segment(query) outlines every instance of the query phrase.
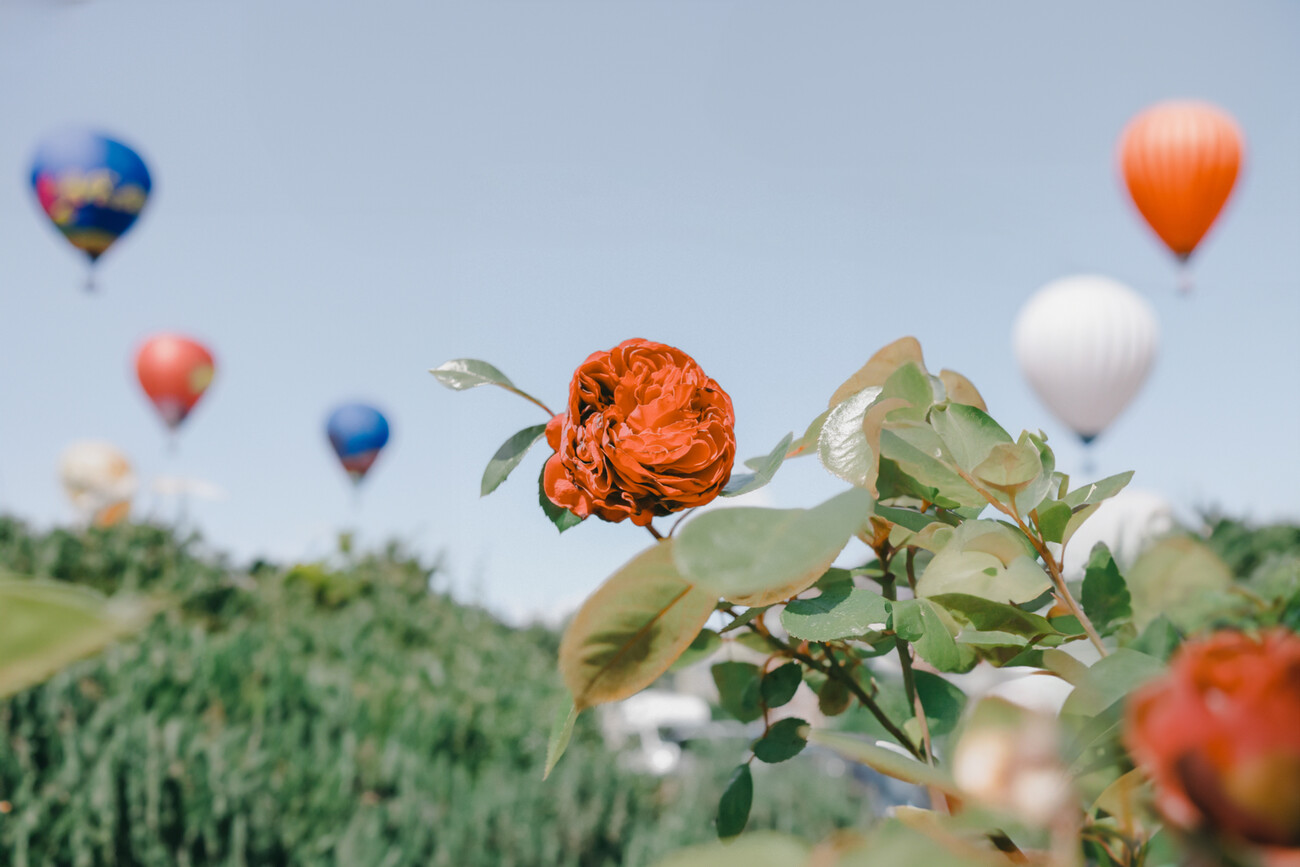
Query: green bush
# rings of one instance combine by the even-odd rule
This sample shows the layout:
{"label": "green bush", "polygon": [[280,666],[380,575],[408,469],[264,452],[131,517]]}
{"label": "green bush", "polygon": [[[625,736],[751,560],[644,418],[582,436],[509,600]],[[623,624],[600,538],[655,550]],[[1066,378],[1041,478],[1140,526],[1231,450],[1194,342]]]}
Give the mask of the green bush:
{"label": "green bush", "polygon": [[[0,864],[24,867],[115,865],[423,865],[634,865],[713,834],[713,807],[741,744],[699,754],[691,769],[662,781],[623,770],[604,746],[591,715],[581,718],[569,753],[548,781],[541,780],[548,724],[565,697],[554,670],[557,637],[546,629],[511,630],[484,611],[427,591],[432,571],[393,546],[383,553],[281,570],[263,563],[241,572],[202,554],[197,539],[177,540],[164,528],[146,526],[35,535],[13,521],[0,521],[0,568],[87,584],[108,593],[124,590],[157,594],[173,602],[138,641],[123,643],[0,705],[0,802]],[[775,783],[760,786],[751,826],[822,832],[859,822],[868,805],[850,779],[827,783],[800,761],[769,770]]]}

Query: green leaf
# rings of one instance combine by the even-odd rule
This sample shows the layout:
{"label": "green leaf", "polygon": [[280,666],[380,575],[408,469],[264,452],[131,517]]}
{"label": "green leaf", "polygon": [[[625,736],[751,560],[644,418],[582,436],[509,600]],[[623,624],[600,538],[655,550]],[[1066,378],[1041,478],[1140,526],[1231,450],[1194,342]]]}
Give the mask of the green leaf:
{"label": "green leaf", "polygon": [[922,349],[915,337],[906,336],[891,343],[874,353],[867,363],[837,388],[830,400],[829,404],[832,408],[849,397],[868,387],[883,386],[893,372],[901,366],[910,362],[925,370]]}
{"label": "green leaf", "polygon": [[780,720],[773,724],[763,736],[753,744],[752,749],[756,757],[763,762],[771,764],[786,761],[801,752],[807,744],[808,723],[802,719],[790,717]]}
{"label": "green leaf", "polygon": [[[924,422],[927,410],[936,402],[935,388],[931,383],[939,378],[929,376],[915,361],[903,364],[890,374],[882,386],[881,397],[902,399],[911,408],[901,411],[900,415]],[[936,385],[941,392],[945,389],[940,380]]]}
{"label": "green leaf", "polygon": [[637,692],[656,680],[693,642],[716,606],[717,596],[685,581],[673,566],[672,540],[666,540],[641,553],[604,582],[584,603],[564,633],[559,652],[560,671],[578,709],[623,699]]}
{"label": "green leaf", "polygon": [[1066,524],[1061,536],[1061,545],[1065,546],[1085,521],[1095,513],[1100,507],[1101,503],[1094,503],[1075,508]]}
{"label": "green leaf", "polygon": [[1125,582],[1105,544],[1099,541],[1092,550],[1083,581],[1080,600],[1086,614],[1100,634],[1104,636],[1112,634],[1122,621],[1132,615],[1131,598]]}
{"label": "green leaf", "polygon": [[786,435],[769,454],[761,458],[751,459],[745,462],[755,472],[737,475],[733,474],[719,495],[726,497],[733,497],[748,493],[763,487],[769,483],[785,459],[793,438],[793,433]]}
{"label": "green leaf", "polygon": [[802,436],[792,442],[787,453],[787,458],[803,456],[816,451],[822,429],[831,411],[830,408],[817,416],[809,425]]}
{"label": "green leaf", "polygon": [[727,508],[701,514],[684,526],[674,542],[675,561],[683,576],[729,601],[746,605],[764,605],[790,598],[812,585],[827,569],[852,536],[865,525],[872,503],[869,493],[854,488],[812,509]]}
{"label": "green leaf", "polygon": [[903,826],[898,819],[884,821],[874,827],[861,845],[848,851],[834,862],[835,867],[1004,867],[1013,862],[990,846],[988,830],[982,826],[979,833],[971,828],[973,809],[967,805],[959,816],[950,818],[939,813],[905,806],[894,808],[895,815],[909,823]]}
{"label": "green leaf", "polygon": [[844,757],[865,765],[887,776],[917,785],[931,787],[956,797],[963,797],[951,777],[944,771],[900,754],[889,748],[881,746],[851,734],[819,728],[811,731],[809,735],[810,742],[827,748]]}
{"label": "green leaf", "polygon": [[999,444],[1013,444],[1012,437],[984,412],[973,406],[957,403],[952,403],[944,407],[939,407],[931,412],[930,422],[958,467],[970,473],[988,458],[993,448]]}
{"label": "green leaf", "polygon": [[770,655],[779,648],[774,644],[771,638],[752,631],[741,631],[731,639],[734,643],[764,655]]}
{"label": "green leaf", "polygon": [[797,867],[807,860],[810,847],[806,843],[791,836],[770,831],[753,831],[734,840],[705,844],[677,851],[656,863],[653,867]]}
{"label": "green leaf", "polygon": [[481,496],[486,496],[496,489],[522,460],[532,446],[545,435],[547,424],[540,424],[522,430],[513,435],[498,449],[489,462],[484,472],[481,483]]}
{"label": "green leaf", "polygon": [[1164,615],[1159,615],[1152,619],[1142,632],[1128,647],[1134,650],[1167,662],[1184,638],[1177,628]]}
{"label": "green leaf", "polygon": [[954,530],[948,542],[933,558],[917,581],[917,596],[926,597],[954,593],[979,596],[993,601],[1020,604],[1033,600],[1051,587],[1051,581],[1033,556],[1021,534],[995,521],[974,520],[965,522]]}
{"label": "green leaf", "polygon": [[543,466],[539,479],[539,502],[548,519],[556,526],[558,532],[562,533],[568,529],[582,523],[585,519],[564,508],[555,505],[545,493],[544,480],[545,467]]}
{"label": "green leaf", "polygon": [[1120,648],[1095,663],[1089,668],[1087,676],[1078,684],[1065,703],[1061,712],[1063,716],[1093,717],[1123,698],[1145,682],[1160,675],[1165,669],[1161,660],[1127,648]]}
{"label": "green leaf", "polygon": [[956,686],[946,679],[930,672],[918,670],[914,674],[916,692],[924,709],[928,728],[933,737],[940,737],[953,731],[960,719],[967,702],[967,696]]}
{"label": "green leaf", "polygon": [[889,601],[869,589],[840,586],[828,589],[815,598],[791,600],[781,613],[781,624],[789,634],[801,639],[813,641],[829,641],[863,635],[874,630],[878,632],[889,619]]}
{"label": "green leaf", "polygon": [[802,681],[802,668],[797,662],[790,662],[768,672],[763,676],[760,685],[760,693],[763,704],[770,709],[786,705],[793,697]]}
{"label": "green leaf", "polygon": [[72,662],[99,651],[112,642],[142,629],[157,610],[157,606],[146,601],[124,597],[110,600],[86,588],[67,583],[20,578],[0,577],[0,699],[39,683]]}
{"label": "green leaf", "polygon": [[[945,508],[964,506],[981,507],[987,505],[987,500],[964,480],[948,463],[943,444],[935,430],[928,425],[901,425],[882,431],[880,442],[881,461],[878,485],[882,497],[886,496],[885,491],[894,489],[920,496]],[[893,478],[895,474],[902,475],[902,479]],[[894,465],[889,467],[885,459]]]}
{"label": "green leaf", "polygon": [[720,703],[729,714],[741,722],[750,722],[762,716],[762,708],[760,702],[760,671],[757,665],[745,662],[729,661],[716,664],[712,667],[712,676],[719,693]]}
{"label": "green leaf", "polygon": [[846,711],[850,706],[852,697],[847,685],[838,679],[828,677],[817,691],[819,710],[826,716],[836,716]]}
{"label": "green leaf", "polygon": [[935,523],[943,523],[939,518],[933,515],[902,507],[877,505],[874,510],[875,515],[914,532],[918,532]]}
{"label": "green leaf", "polygon": [[489,363],[474,359],[455,359],[446,362],[430,371],[441,384],[453,390],[464,390],[485,385],[495,385],[512,390],[516,389],[514,383],[501,371]]}
{"label": "green leaf", "polygon": [[764,613],[770,606],[751,606],[737,616],[720,631],[724,634],[742,628]]}
{"label": "green leaf", "polygon": [[1069,493],[1063,500],[1073,509],[1086,505],[1097,504],[1119,493],[1129,482],[1133,475],[1132,471],[1124,472],[1081,487]]}
{"label": "green leaf", "polygon": [[1046,618],[1026,611],[1016,606],[992,601],[983,597],[968,594],[952,593],[929,597],[932,602],[936,603],[972,625],[977,630],[989,632],[1003,632],[1012,634],[1028,640],[1059,633]]}
{"label": "green leaf", "polygon": [[993,446],[986,458],[974,468],[973,475],[988,486],[1004,493],[1014,493],[1024,490],[1040,478],[1042,467],[1039,453],[1032,443],[1022,441],[1018,443],[999,443]]}
{"label": "green leaf", "polygon": [[570,742],[577,717],[580,713],[571,701],[561,714],[556,717],[549,736],[543,776],[544,780],[548,777],[562,756]]}
{"label": "green leaf", "polygon": [[1127,581],[1131,599],[1134,625],[1141,631],[1161,613],[1183,632],[1190,632],[1211,619],[1226,606],[1226,595],[1233,582],[1230,570],[1207,545],[1187,536],[1176,536],[1161,540],[1143,552],[1128,572]]}
{"label": "green leaf", "polygon": [[835,406],[830,412],[822,428],[818,442],[819,457],[828,471],[855,486],[872,489],[877,472],[878,456],[871,446],[864,428],[865,414],[882,391],[878,386],[862,390]]}
{"label": "green leaf", "polygon": [[928,599],[914,599],[892,602],[892,627],[900,638],[912,642],[920,656],[940,671],[957,671],[970,666],[966,663],[973,663],[973,655],[967,656],[957,646],[952,633],[932,601]]}
{"label": "green leaf", "polygon": [[753,781],[749,764],[745,763],[737,767],[733,772],[719,802],[716,825],[718,837],[723,840],[735,837],[741,833],[748,821],[753,799]]}
{"label": "green leaf", "polygon": [[1064,502],[1057,500],[1053,500],[1045,505],[1040,504],[1037,511],[1037,520],[1038,528],[1044,541],[1059,543],[1063,541],[1066,527],[1073,513],[1070,507]]}
{"label": "green leaf", "polygon": [[709,629],[702,629],[696,637],[687,648],[670,667],[669,671],[676,671],[691,666],[708,658],[721,647],[722,641],[718,633]]}

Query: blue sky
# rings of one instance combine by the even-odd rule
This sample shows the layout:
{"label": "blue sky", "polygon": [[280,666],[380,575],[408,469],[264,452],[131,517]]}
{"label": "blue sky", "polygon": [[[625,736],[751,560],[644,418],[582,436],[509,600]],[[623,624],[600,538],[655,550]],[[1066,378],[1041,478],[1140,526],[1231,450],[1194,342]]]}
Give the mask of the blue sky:
{"label": "blue sky", "polygon": [[[968,374],[1005,427],[1046,429],[1066,470],[1080,470],[1084,454],[1032,394],[1016,368],[1009,333],[1018,306],[1046,281],[1075,272],[1102,272],[1141,291],[1161,316],[1162,350],[1145,391],[1094,447],[1098,475],[1134,468],[1137,485],[1188,509],[1213,506],[1251,519],[1298,518],[1300,415],[1293,393],[1300,362],[1300,102],[1300,7],[1293,3],[1099,2],[1072,11],[1057,4],[676,2],[193,2],[0,0],[0,506],[43,526],[72,519],[54,477],[59,451],[78,438],[106,438],[128,453],[145,479],[177,474],[217,484],[228,497],[190,503],[189,517],[219,549],[290,560],[327,554],[337,528],[355,527],[369,543],[398,536],[424,552],[445,551],[451,587],[514,617],[572,605],[650,540],[640,528],[589,523],[558,537],[535,506],[539,451],[493,497],[478,499],[481,468],[507,435],[545,419],[537,408],[499,391],[448,392],[426,370],[451,357],[487,358],[552,406],[562,405],[570,372],[590,352],[638,335],[689,351],[734,397],[741,455],[759,454],[818,414],[831,391],[878,347],[906,333],[920,337],[931,363]],[[1132,211],[1113,170],[1115,137],[1135,111],[1169,97],[1207,98],[1232,112],[1248,136],[1247,167],[1232,202],[1196,257],[1196,293],[1179,298],[1172,261]],[[103,259],[96,296],[81,292],[84,264],[40,216],[26,182],[32,150],[44,133],[69,123],[100,127],[135,145],[154,171],[155,191],[137,227]],[[130,371],[135,345],[160,329],[193,333],[216,351],[218,380],[184,428],[176,457]],[[371,399],[389,414],[394,435],[355,508],[322,430],[332,404]],[[840,487],[811,461],[789,465],[763,499],[778,505],[811,505]],[[140,512],[173,516],[177,504],[145,495]]]}

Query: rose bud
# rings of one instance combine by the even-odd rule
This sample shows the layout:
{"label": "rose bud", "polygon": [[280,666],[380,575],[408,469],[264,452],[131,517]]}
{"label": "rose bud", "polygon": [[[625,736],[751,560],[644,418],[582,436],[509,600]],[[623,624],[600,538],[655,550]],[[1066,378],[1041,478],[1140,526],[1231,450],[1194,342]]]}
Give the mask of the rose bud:
{"label": "rose bud", "polygon": [[594,353],[574,372],[566,413],[553,418],[545,434],[555,453],[546,463],[542,485],[550,501],[584,518],[593,514],[612,523],[630,518],[638,526],[648,525],[653,518],[702,505],[715,498],[729,479],[735,455],[734,414],[730,398],[690,357],[675,347],[633,338],[608,351]]}
{"label": "rose bud", "polygon": [[1125,739],[1134,760],[1155,781],[1157,806],[1171,823],[1189,829],[1205,827],[1241,841],[1276,847],[1300,847],[1300,636],[1277,628],[1257,638],[1230,631],[1185,644],[1174,657],[1167,675],[1139,690],[1128,704]]}

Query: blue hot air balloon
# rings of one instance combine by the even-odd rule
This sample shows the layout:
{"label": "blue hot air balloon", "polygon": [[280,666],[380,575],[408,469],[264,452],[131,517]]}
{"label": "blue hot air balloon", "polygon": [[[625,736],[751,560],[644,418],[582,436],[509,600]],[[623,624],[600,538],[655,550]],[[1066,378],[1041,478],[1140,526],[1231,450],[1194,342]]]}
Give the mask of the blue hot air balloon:
{"label": "blue hot air balloon", "polygon": [[327,422],[327,436],[341,463],[355,484],[360,483],[389,439],[389,425],[383,414],[372,406],[358,403],[340,405],[330,415]]}
{"label": "blue hot air balloon", "polygon": [[81,130],[69,130],[48,137],[39,145],[31,170],[31,184],[41,208],[71,244],[86,254],[93,265],[114,242],[131,228],[146,203],[152,184],[148,169],[139,155],[125,144],[98,133]]}

